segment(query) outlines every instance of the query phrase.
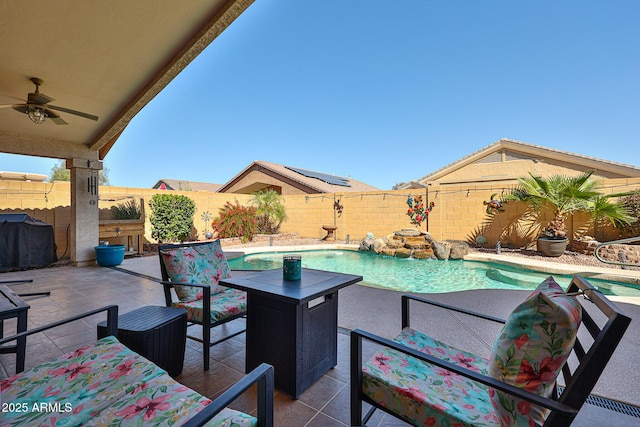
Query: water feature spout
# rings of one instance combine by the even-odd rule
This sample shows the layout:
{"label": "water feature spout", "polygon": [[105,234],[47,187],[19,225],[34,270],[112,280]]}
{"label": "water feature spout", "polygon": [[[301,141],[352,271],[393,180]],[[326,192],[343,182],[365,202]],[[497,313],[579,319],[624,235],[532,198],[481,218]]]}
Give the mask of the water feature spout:
{"label": "water feature spout", "polygon": [[498,241],[496,243],[496,252],[497,254],[501,254],[501,243],[502,242]]}

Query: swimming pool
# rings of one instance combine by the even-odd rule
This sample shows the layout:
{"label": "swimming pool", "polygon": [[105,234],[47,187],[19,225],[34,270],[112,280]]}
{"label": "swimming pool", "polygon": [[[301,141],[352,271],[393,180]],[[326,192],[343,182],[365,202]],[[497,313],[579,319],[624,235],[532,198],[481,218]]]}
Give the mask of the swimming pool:
{"label": "swimming pool", "polygon": [[[362,284],[405,292],[430,293],[452,292],[477,289],[502,289],[533,290],[550,274],[520,269],[495,263],[489,263],[473,261],[450,261],[406,259],[376,255],[368,252],[331,250],[316,250],[295,252],[302,255],[302,267],[360,275],[364,277]],[[282,267],[282,256],[292,252],[263,252],[228,260],[232,269],[266,270]],[[631,285],[594,279],[588,280],[606,295],[640,296],[640,289]],[[564,287],[568,286],[572,276],[557,274],[553,274],[554,278]]]}

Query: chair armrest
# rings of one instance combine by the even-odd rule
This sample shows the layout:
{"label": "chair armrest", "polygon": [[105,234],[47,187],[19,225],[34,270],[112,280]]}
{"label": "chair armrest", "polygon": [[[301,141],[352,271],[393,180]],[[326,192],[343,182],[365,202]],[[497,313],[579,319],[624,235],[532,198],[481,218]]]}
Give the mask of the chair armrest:
{"label": "chair armrest", "polygon": [[[360,372],[357,380],[361,383],[362,357],[362,340],[363,338],[408,355],[458,374],[478,382],[538,405],[564,414],[571,415],[577,414],[578,410],[562,403],[516,387],[512,385],[496,379],[442,360],[438,358],[405,346],[399,343],[393,341],[359,329],[356,329],[351,332],[351,350],[352,370],[357,368]],[[354,366],[357,363],[359,367]]]}
{"label": "chair armrest", "polygon": [[184,424],[183,427],[194,427],[203,425],[226,407],[233,401],[254,384],[258,384],[257,399],[257,409],[258,427],[273,427],[274,405],[274,368],[266,363],[262,363],[243,378],[228,389]]}
{"label": "chair armrest", "polygon": [[118,334],[118,305],[110,305],[68,318],[39,327],[20,333],[4,338],[0,339],[0,345],[50,329],[84,318],[106,311],[107,311],[107,336],[112,335],[117,338]]}
{"label": "chair armrest", "polygon": [[506,323],[504,319],[478,313],[458,307],[452,306],[412,295],[404,294],[402,297],[402,328],[409,327],[410,325],[410,313],[409,304],[410,300],[435,306],[445,309],[461,313],[475,317],[503,324]]}
{"label": "chair armrest", "polygon": [[171,288],[176,285],[194,287],[203,289],[203,306],[204,313],[205,319],[210,313],[210,309],[209,307],[210,303],[211,287],[209,284],[189,283],[180,283],[169,281],[163,280],[159,282],[163,285],[165,298],[166,307],[170,307],[172,304]]}
{"label": "chair armrest", "polygon": [[169,281],[160,281],[161,284],[166,287],[172,287],[176,285],[181,286],[196,287],[205,289],[208,288],[212,287],[208,284],[190,283],[181,283]]}

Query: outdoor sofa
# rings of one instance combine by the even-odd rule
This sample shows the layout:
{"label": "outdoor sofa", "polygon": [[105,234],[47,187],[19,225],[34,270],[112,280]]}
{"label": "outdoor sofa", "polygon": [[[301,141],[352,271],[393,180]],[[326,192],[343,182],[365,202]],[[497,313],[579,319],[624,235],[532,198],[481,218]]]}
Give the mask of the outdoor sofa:
{"label": "outdoor sofa", "polygon": [[[168,373],[120,343],[117,338],[117,306],[108,306],[0,340],[0,345],[74,321],[107,311],[107,337],[3,380],[0,384],[1,405],[0,426],[51,426],[72,425],[149,426],[157,425],[212,426],[248,426],[273,427],[273,397],[274,393],[273,368],[265,363],[259,366],[213,401],[172,379]],[[253,384],[257,384],[257,418],[225,407]]]}

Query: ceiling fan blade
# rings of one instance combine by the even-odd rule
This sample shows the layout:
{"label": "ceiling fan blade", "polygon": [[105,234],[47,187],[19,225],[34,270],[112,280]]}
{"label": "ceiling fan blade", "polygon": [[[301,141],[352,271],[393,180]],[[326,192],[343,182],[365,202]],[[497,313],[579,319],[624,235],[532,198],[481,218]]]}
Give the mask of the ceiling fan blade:
{"label": "ceiling fan blade", "polygon": [[0,105],[0,108],[5,108],[12,107],[13,104],[2,104],[4,105]]}
{"label": "ceiling fan blade", "polygon": [[26,104],[13,104],[15,105],[11,105],[11,106],[13,109],[22,113],[27,113],[28,111],[28,107],[30,107]]}
{"label": "ceiling fan blade", "polygon": [[31,103],[35,104],[40,105],[48,104],[49,102],[54,101],[54,99],[42,93],[29,93],[28,95],[28,99],[27,103]]}
{"label": "ceiling fan blade", "polygon": [[24,100],[24,98],[15,97],[10,95],[3,94],[1,95],[7,98],[11,98],[19,101],[23,103],[27,101]]}
{"label": "ceiling fan blade", "polygon": [[57,125],[67,125],[68,123],[62,119],[62,118],[58,116],[59,117],[50,117],[49,119]]}
{"label": "ceiling fan blade", "polygon": [[47,115],[47,118],[51,120],[53,122],[58,125],[65,125],[69,124],[58,115],[58,114],[51,110],[47,108],[45,111]]}
{"label": "ceiling fan blade", "polygon": [[98,116],[93,115],[86,113],[73,110],[62,107],[50,105],[47,105],[47,108],[55,110],[64,112],[75,115],[92,120],[96,121],[98,120]]}

